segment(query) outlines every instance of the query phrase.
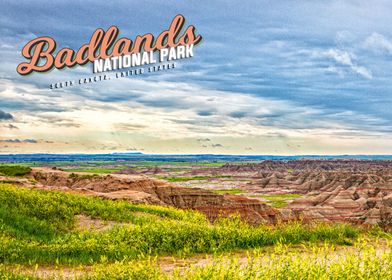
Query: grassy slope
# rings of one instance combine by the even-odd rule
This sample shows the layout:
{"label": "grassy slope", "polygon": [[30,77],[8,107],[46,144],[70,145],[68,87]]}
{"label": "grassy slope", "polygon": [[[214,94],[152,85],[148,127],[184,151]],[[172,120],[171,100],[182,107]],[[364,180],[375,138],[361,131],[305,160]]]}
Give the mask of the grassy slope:
{"label": "grassy slope", "polygon": [[[40,263],[86,264],[98,262],[103,258],[113,261],[117,260],[139,258],[146,255],[165,254],[207,253],[259,247],[279,243],[298,243],[306,241],[314,242],[325,241],[341,244],[348,243],[349,239],[358,236],[360,230],[346,225],[338,225],[330,226],[321,224],[306,226],[296,223],[279,227],[263,226],[254,227],[235,219],[222,220],[211,226],[200,213],[157,206],[135,205],[126,202],[102,200],[98,198],[39,190],[24,189],[0,183],[0,243],[1,247],[0,260],[7,263]],[[103,232],[80,231],[75,228],[75,217],[79,213],[95,218],[128,223],[124,226],[118,226]],[[141,213],[150,213],[142,216]]]}
{"label": "grassy slope", "polygon": [[[232,279],[238,280],[247,279],[251,280],[258,279],[266,280],[273,279],[320,279],[324,280],[339,279],[392,279],[392,253],[386,248],[381,249],[373,244],[360,241],[354,247],[341,250],[337,249],[333,246],[304,246],[300,249],[296,248],[291,248],[278,243],[269,254],[264,254],[256,250],[249,253],[246,257],[226,256],[214,256],[205,260],[203,265],[192,265],[192,260],[179,263],[178,267],[163,271],[160,262],[153,258],[130,261],[126,260],[112,263],[106,261],[92,266],[87,270],[79,270],[77,279],[103,279],[131,279],[172,280],[187,279],[192,280],[209,279],[213,280]],[[40,269],[35,268],[28,271],[22,267],[15,267],[11,269],[5,265],[0,264],[0,279],[39,279]],[[57,275],[54,279],[68,279],[61,269],[51,271],[53,276]]]}
{"label": "grassy slope", "polygon": [[279,195],[256,195],[256,197],[260,197],[266,200],[268,202],[267,203],[276,208],[281,208],[286,206],[288,202],[300,197],[302,196],[299,194],[281,194]]}
{"label": "grassy slope", "polygon": [[244,192],[243,190],[235,188],[231,189],[227,189],[219,190],[211,190],[214,192],[220,194],[240,194]]}
{"label": "grassy slope", "polygon": [[[363,233],[358,228],[346,225],[329,225],[323,224],[305,225],[298,223],[275,226],[251,226],[234,218],[221,220],[213,224],[208,223],[202,214],[192,211],[185,211],[167,207],[130,204],[126,202],[104,200],[92,197],[40,190],[26,189],[0,183],[0,264],[0,278],[9,279],[20,279],[20,275],[6,268],[18,264],[32,266],[37,265],[93,265],[93,272],[89,274],[90,279],[163,279],[168,276],[162,272],[154,261],[149,260],[151,256],[164,255],[188,256],[194,253],[209,253],[230,252],[242,249],[249,249],[272,245],[280,248],[286,244],[318,244],[323,241],[332,244],[350,244]],[[346,260],[354,262],[343,267],[341,262],[330,268],[311,259],[305,260],[291,260],[287,258],[275,258],[265,266],[265,262],[244,267],[234,262],[228,266],[220,264],[223,259],[217,258],[217,263],[185,271],[186,279],[246,279],[245,275],[249,275],[248,279],[255,279],[257,272],[261,279],[269,279],[276,276],[276,279],[296,279],[324,274],[347,273],[344,269],[351,269],[351,273],[359,277],[365,273],[361,267],[376,270],[372,275],[391,275],[387,270],[392,268],[392,258],[389,254],[382,259],[372,258],[377,263],[372,266],[367,262],[358,267],[359,260],[352,259]],[[75,225],[76,217],[80,214],[105,220],[121,222],[119,225],[104,231],[89,231],[78,229]],[[181,279],[185,276],[173,274],[174,279]],[[371,257],[370,250],[367,254]]]}
{"label": "grassy slope", "polygon": [[343,253],[344,257],[337,258],[332,254],[334,248],[326,246],[319,248],[314,248],[314,254],[302,254],[299,250],[291,251],[283,246],[276,246],[275,251],[268,255],[250,254],[246,260],[240,261],[236,258],[216,257],[212,259],[204,266],[189,266],[182,271],[178,270],[168,274],[163,273],[156,262],[149,260],[141,262],[123,262],[112,265],[97,265],[87,279],[187,279],[191,280],[202,279],[209,279],[213,280],[230,279],[240,280],[245,279],[253,280],[258,279],[268,280],[273,279],[375,279],[392,279],[392,254],[386,250],[378,251],[371,244],[363,243],[356,246],[357,251],[347,250]]}

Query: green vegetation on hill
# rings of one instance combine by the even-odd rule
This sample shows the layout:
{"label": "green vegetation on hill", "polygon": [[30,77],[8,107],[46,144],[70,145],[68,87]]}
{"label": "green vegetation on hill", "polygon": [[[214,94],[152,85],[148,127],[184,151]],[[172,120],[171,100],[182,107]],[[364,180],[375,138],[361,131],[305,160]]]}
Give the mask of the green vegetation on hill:
{"label": "green vegetation on hill", "polygon": [[231,176],[221,175],[219,176],[179,176],[173,177],[175,176],[167,177],[160,177],[158,178],[163,179],[169,182],[182,182],[198,180],[204,180],[222,178],[231,178]]}
{"label": "green vegetation on hill", "polygon": [[23,176],[31,172],[31,168],[25,166],[15,165],[0,165],[0,175],[7,176]]}
{"label": "green vegetation on hill", "polygon": [[[354,247],[337,251],[335,247],[326,245],[317,247],[313,246],[302,246],[302,248],[291,248],[279,243],[267,254],[255,250],[249,253],[246,257],[238,258],[234,256],[223,256],[217,255],[203,261],[204,265],[192,265],[192,261],[181,261],[175,270],[167,266],[163,268],[155,258],[147,258],[140,260],[124,260],[112,263],[104,259],[98,264],[91,266],[86,270],[76,270],[77,280],[104,280],[108,279],[117,280],[137,280],[141,279],[158,280],[178,280],[182,279],[193,280],[209,279],[216,280],[228,279],[238,280],[242,279],[259,280],[318,279],[322,280],[359,279],[379,280],[384,279],[392,279],[392,252],[386,248],[382,249],[367,242],[358,242]],[[21,266],[11,267],[0,263],[0,279],[34,280],[39,279],[39,267],[30,268]],[[72,279],[69,274],[64,274],[60,267],[52,279]],[[47,267],[42,271],[51,271]]]}
{"label": "green vegetation on hill", "polygon": [[[93,197],[41,190],[21,188],[0,183],[0,256],[0,262],[8,264],[55,264],[70,265],[95,264],[103,261],[110,262],[136,259],[157,255],[188,255],[192,253],[208,253],[225,252],[233,250],[255,248],[281,243],[286,244],[298,244],[304,242],[329,242],[335,244],[349,244],[360,234],[360,230],[352,226],[341,224],[332,225],[320,224],[304,225],[297,223],[274,226],[252,226],[236,218],[222,219],[213,224],[209,223],[202,214],[194,211],[179,210],[174,208],[158,206],[136,205],[123,201],[111,201]],[[104,231],[92,231],[77,227],[77,215],[83,215],[92,218],[110,221],[119,223]]]}
{"label": "green vegetation on hill", "polygon": [[299,194],[279,194],[277,195],[258,195],[256,196],[264,199],[268,202],[267,203],[276,208],[282,208],[286,206],[288,202],[300,197],[302,196]]}
{"label": "green vegetation on hill", "polygon": [[195,176],[183,177],[178,176],[174,177],[161,177],[161,179],[163,179],[169,182],[183,182],[197,180],[206,180],[210,178],[209,176]]}
{"label": "green vegetation on hill", "polygon": [[119,169],[98,168],[90,169],[76,168],[78,169],[64,169],[64,171],[71,172],[84,172],[88,173],[103,174],[108,174],[120,171],[121,169],[117,168]]}
{"label": "green vegetation on hill", "polygon": [[215,190],[211,190],[214,192],[220,194],[240,194],[244,192],[245,191],[240,190],[242,189],[232,188],[234,189],[229,189]]}
{"label": "green vegetation on hill", "polygon": [[299,250],[290,251],[284,246],[277,245],[275,249],[270,255],[250,254],[247,259],[240,261],[235,258],[215,257],[206,265],[189,267],[183,271],[175,271],[171,273],[164,273],[154,261],[134,262],[122,262],[112,265],[100,265],[94,268],[93,273],[84,279],[154,279],[175,280],[184,279],[191,280],[210,279],[214,280],[229,279],[238,280],[242,279],[257,280],[266,280],[275,279],[279,280],[298,279],[315,279],[320,280],[343,279],[392,279],[392,253],[387,250],[377,252],[376,247],[366,243],[355,246],[358,253],[354,254],[348,250],[344,252],[344,257],[338,258],[336,254],[332,256],[334,247],[325,246],[317,249],[313,248],[315,254],[301,254]]}

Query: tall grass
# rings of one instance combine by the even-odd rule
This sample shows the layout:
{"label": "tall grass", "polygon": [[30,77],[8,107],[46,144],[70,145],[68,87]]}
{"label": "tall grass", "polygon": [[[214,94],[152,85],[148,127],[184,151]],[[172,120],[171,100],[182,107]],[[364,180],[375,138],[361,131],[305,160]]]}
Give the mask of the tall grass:
{"label": "tall grass", "polygon": [[[52,236],[56,233],[64,233],[74,228],[75,215],[84,214],[93,218],[97,218],[121,222],[130,222],[136,224],[151,222],[161,217],[167,217],[171,219],[178,220],[200,222],[205,222],[204,216],[198,212],[190,211],[185,211],[173,208],[167,207],[148,205],[137,205],[129,203],[125,201],[111,201],[98,198],[79,195],[75,195],[58,192],[21,188],[5,184],[0,184],[0,222],[5,227],[1,230],[12,229],[16,232],[24,232],[29,233],[32,238],[47,235]],[[137,212],[149,213],[154,215],[149,217],[137,215]]]}
{"label": "tall grass", "polygon": [[[392,279],[392,253],[387,248],[381,249],[369,243],[358,244],[355,248],[346,249],[342,251],[335,251],[332,246],[324,246],[318,247],[310,246],[299,249],[288,248],[282,244],[277,244],[274,250],[270,254],[252,253],[245,257],[241,258],[229,256],[217,256],[192,264],[186,261],[180,265],[174,265],[163,271],[161,262],[154,258],[149,258],[139,261],[120,261],[113,263],[104,262],[93,266],[91,270],[82,272],[76,279],[84,280],[117,279],[126,279],[177,280],[181,279],[194,280],[208,279],[215,280],[240,280],[244,279],[253,280],[265,280],[274,279],[278,280],[301,279],[319,279],[323,280],[344,279]],[[27,272],[22,269],[8,269],[4,266],[0,266],[0,276],[5,275],[4,279],[35,279],[37,272]],[[62,275],[60,270],[57,275]],[[62,279],[61,276],[55,279]]]}
{"label": "tall grass", "polygon": [[314,255],[304,255],[299,252],[272,254],[268,256],[258,258],[253,256],[244,261],[240,261],[234,258],[214,258],[209,264],[202,266],[191,266],[182,270],[178,269],[168,273],[164,273],[154,261],[148,261],[136,263],[118,263],[108,267],[97,266],[92,274],[85,276],[80,279],[166,279],[177,280],[181,279],[194,280],[206,279],[213,280],[231,279],[236,280],[265,280],[274,279],[278,280],[301,279],[315,279],[319,280],[346,279],[392,279],[392,257],[391,253],[385,252],[377,254],[375,248],[370,246],[355,255],[348,252],[343,256],[331,258],[327,251],[319,252]]}
{"label": "tall grass", "polygon": [[[213,224],[209,223],[201,213],[160,206],[136,205],[123,201],[112,201],[72,194],[15,187],[10,185],[0,184],[0,262],[11,264],[69,264],[73,265],[98,263],[103,260],[112,261],[139,259],[147,256],[164,255],[173,255],[184,256],[195,253],[215,253],[273,245],[278,243],[289,244],[328,242],[334,244],[351,244],[352,240],[360,234],[360,229],[348,225],[340,224],[331,225],[323,224],[304,225],[299,222],[274,226],[261,225],[253,226],[242,221],[237,217],[219,220]],[[103,231],[92,231],[76,227],[76,216],[81,214],[94,218],[118,222],[118,225]]]}

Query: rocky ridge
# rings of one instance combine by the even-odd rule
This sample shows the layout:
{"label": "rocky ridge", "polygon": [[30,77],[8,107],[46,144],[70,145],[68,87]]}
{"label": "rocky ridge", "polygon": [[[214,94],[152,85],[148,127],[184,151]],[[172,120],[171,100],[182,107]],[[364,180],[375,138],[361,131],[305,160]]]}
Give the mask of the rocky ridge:
{"label": "rocky ridge", "polygon": [[279,211],[257,200],[231,195],[222,195],[204,189],[180,187],[174,186],[162,180],[153,179],[143,175],[129,175],[117,174],[103,175],[79,173],[69,173],[57,170],[38,168],[34,168],[29,177],[36,182],[35,187],[44,189],[65,191],[90,195],[116,200],[127,200],[134,203],[142,203],[173,206],[184,209],[192,209],[200,211],[206,214],[209,219],[213,220],[222,215],[224,216],[237,213],[244,219],[252,223],[269,223],[277,221],[280,215]]}
{"label": "rocky ridge", "polygon": [[300,198],[296,199],[281,211],[283,218],[287,220],[297,218],[311,220],[336,221],[346,221],[361,224],[377,224],[389,228],[392,224],[392,161],[331,160],[300,160],[296,161],[266,161],[256,164],[235,165],[228,164],[220,168],[221,174],[249,173],[253,180],[246,187],[256,193],[271,194],[284,194],[288,193],[303,194]]}

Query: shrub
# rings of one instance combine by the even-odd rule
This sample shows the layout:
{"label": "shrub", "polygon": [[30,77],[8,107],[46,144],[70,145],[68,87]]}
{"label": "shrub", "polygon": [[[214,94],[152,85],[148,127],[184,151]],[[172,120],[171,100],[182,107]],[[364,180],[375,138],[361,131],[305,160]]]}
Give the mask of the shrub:
{"label": "shrub", "polygon": [[9,176],[23,176],[31,172],[31,168],[23,166],[15,165],[0,165],[0,175]]}

